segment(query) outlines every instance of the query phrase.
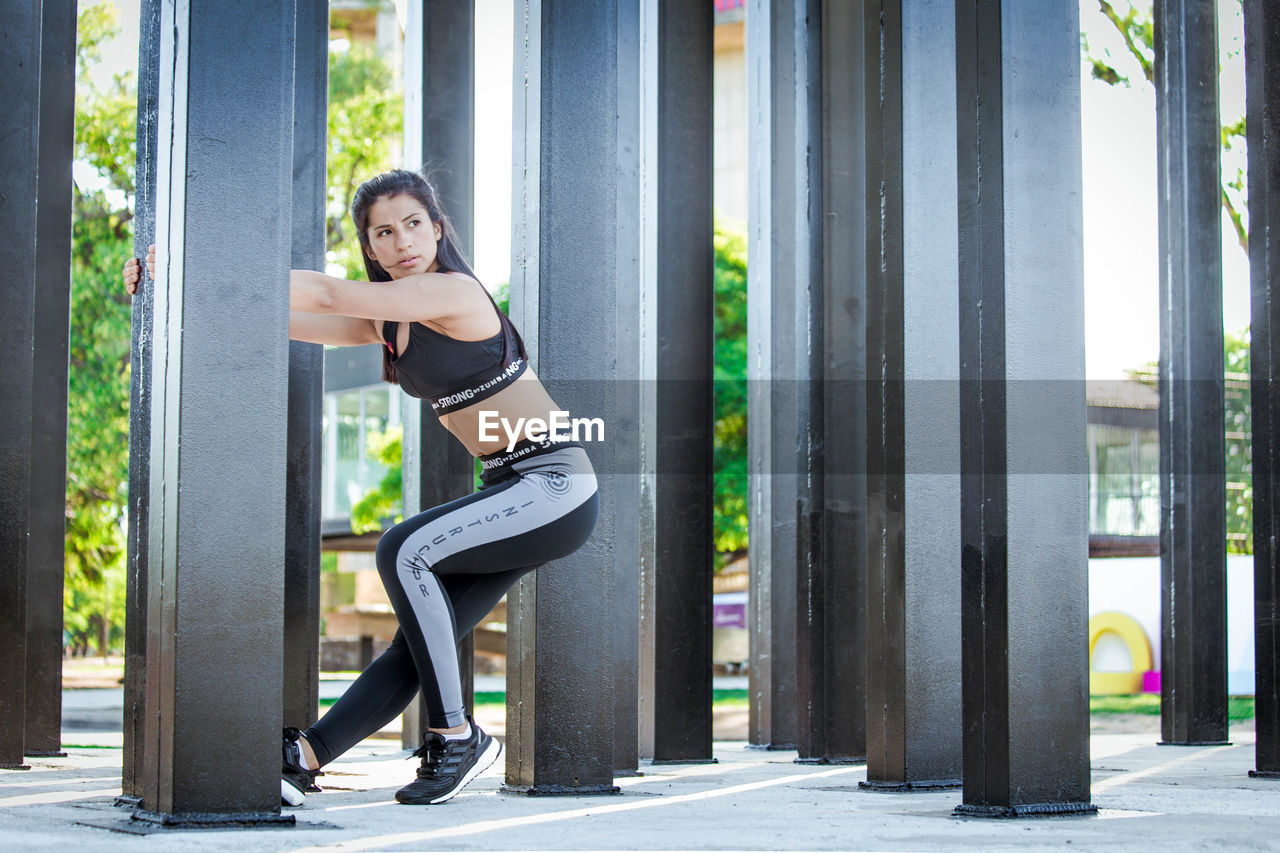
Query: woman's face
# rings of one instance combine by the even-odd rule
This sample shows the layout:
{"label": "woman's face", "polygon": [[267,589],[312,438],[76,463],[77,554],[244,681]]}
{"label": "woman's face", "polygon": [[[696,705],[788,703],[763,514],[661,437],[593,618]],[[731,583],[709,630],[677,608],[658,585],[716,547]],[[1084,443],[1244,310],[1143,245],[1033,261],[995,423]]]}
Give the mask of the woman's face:
{"label": "woman's face", "polygon": [[413,274],[437,271],[437,244],[442,235],[440,224],[431,221],[424,206],[412,195],[381,196],[369,207],[367,234],[369,256],[380,264],[394,280]]}

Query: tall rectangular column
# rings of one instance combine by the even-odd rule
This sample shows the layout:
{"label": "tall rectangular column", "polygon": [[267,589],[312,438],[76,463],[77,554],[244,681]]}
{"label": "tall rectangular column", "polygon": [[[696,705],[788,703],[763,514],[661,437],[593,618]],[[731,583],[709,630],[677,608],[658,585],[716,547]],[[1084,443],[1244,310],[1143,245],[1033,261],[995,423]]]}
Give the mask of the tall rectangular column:
{"label": "tall rectangular column", "polygon": [[[410,169],[428,168],[428,175],[455,228],[464,253],[474,248],[474,105],[475,19],[473,3],[447,0],[419,0],[408,5],[405,47],[405,164]],[[401,406],[404,428],[402,443],[402,502],[405,518],[466,495],[474,490],[474,462],[468,451],[441,425],[428,402],[406,397]],[[426,712],[419,695],[406,712],[401,741],[406,748],[419,746]],[[464,702],[470,709],[474,692],[474,640],[470,635],[459,640]]]}
{"label": "tall rectangular column", "polygon": [[[653,417],[656,407],[654,372],[657,338],[651,312],[643,310],[656,286],[649,253],[643,249],[653,241],[655,216],[643,217],[641,204],[617,205],[616,254],[617,286],[615,308],[619,326],[630,323],[637,333],[618,337],[615,380],[615,429],[611,438],[617,470],[611,485],[615,515],[628,523],[614,526],[614,552],[629,556],[614,561],[613,612],[614,616],[613,677],[615,736],[613,764],[615,778],[639,774],[642,705],[647,699],[641,688],[641,578],[650,574],[655,558],[655,485],[652,470],[652,450],[656,429]],[[656,115],[656,93],[651,90],[652,75],[642,75],[642,64],[649,62],[656,46],[647,38],[640,0],[618,0],[617,76],[618,110],[616,170],[619,188],[636,200],[643,191],[642,160],[649,169],[655,161],[656,134],[650,132]],[[651,15],[655,6],[644,3],[643,15]],[[652,754],[651,744],[643,747],[646,756]],[[642,59],[641,44],[648,44]]]}
{"label": "tall rectangular column", "polygon": [[646,267],[654,272],[652,299],[646,308],[655,332],[654,489],[655,560],[644,574],[641,655],[645,698],[642,739],[655,763],[710,761],[712,754],[713,445],[714,275],[712,207],[712,6],[700,0],[662,0],[649,8],[647,30],[652,50],[646,58],[646,84],[655,94],[655,162],[646,171],[646,195],[657,218],[645,247]]}
{"label": "tall rectangular column", "polygon": [[1212,0],[1160,0],[1155,5],[1155,82],[1157,94],[1157,138],[1160,311],[1159,416],[1161,507],[1161,729],[1163,743],[1185,745],[1227,742],[1225,432],[1221,240],[1220,129],[1217,92],[1218,64],[1216,3]]}
{"label": "tall rectangular column", "polygon": [[[789,172],[793,194],[793,231],[783,239],[794,239],[791,291],[779,301],[788,306],[780,318],[787,326],[775,329],[775,344],[787,348],[794,382],[782,382],[783,398],[778,410],[784,417],[784,430],[774,438],[792,442],[787,456],[793,465],[787,473],[796,475],[793,511],[795,546],[792,555],[796,592],[796,641],[797,752],[800,762],[826,762],[828,751],[830,688],[828,667],[829,583],[825,551],[822,383],[824,327],[820,322],[823,292],[822,230],[821,226],[823,143],[821,128],[823,4],[818,0],[798,0],[788,6],[791,35],[793,85],[791,107],[794,159],[777,162],[778,171]],[[775,554],[775,566],[785,571],[790,567]],[[775,287],[775,308],[780,299]]]}
{"label": "tall rectangular column", "polygon": [[65,531],[68,365],[72,209],[71,168],[74,139],[74,84],[76,29],[76,4],[48,2],[42,4],[42,19],[38,172],[39,182],[36,259],[35,324],[33,347],[29,551],[27,585],[27,629],[25,754],[29,756],[61,755],[61,703],[63,628],[63,580],[65,568]]}
{"label": "tall rectangular column", "polygon": [[[323,379],[323,345],[289,341],[288,432],[286,495],[286,549],[284,591],[284,634],[283,720],[289,725],[303,728],[316,721],[318,710],[320,635],[321,478]],[[292,268],[323,271],[325,260],[327,186],[326,165],[329,11],[328,0],[295,0],[294,95],[292,151]]]}
{"label": "tall rectangular column", "polygon": [[867,206],[882,213],[867,220],[867,353],[882,369],[867,385],[868,440],[867,529],[867,787],[896,791],[959,786],[961,770],[960,612],[960,459],[958,264],[956,237],[955,10],[954,0],[879,0],[866,5]]}
{"label": "tall rectangular column", "polygon": [[[810,124],[821,131],[821,145],[809,150],[811,178],[821,189],[810,202],[809,221],[821,223],[818,246],[812,250],[810,281],[820,274],[818,292],[809,294],[806,320],[812,330],[808,391],[813,421],[801,470],[815,479],[810,500],[818,509],[809,515],[809,539],[817,570],[801,568],[802,575],[821,582],[822,631],[809,626],[810,647],[822,646],[821,656],[812,658],[822,669],[821,729],[799,743],[802,759],[827,763],[860,762],[866,755],[867,618],[866,505],[866,311],[865,114],[862,13],[853,3],[825,2],[820,11],[820,58],[812,50],[808,63],[810,79],[821,81],[820,91],[810,102]],[[819,698],[801,682],[802,709],[806,695]],[[807,333],[797,324],[797,337]]]}
{"label": "tall rectangular column", "polygon": [[639,44],[634,33],[624,38],[619,27],[637,22],[610,3],[529,1],[516,12],[513,187],[512,315],[529,349],[532,365],[558,405],[573,417],[600,417],[605,422],[606,442],[586,445],[601,482],[599,517],[592,539],[577,552],[522,579],[508,606],[507,785],[531,793],[613,793],[615,734],[614,695],[599,686],[613,683],[613,586],[619,562],[635,565],[636,555],[614,549],[614,530],[635,520],[618,517],[609,483],[627,472],[607,437],[617,424],[616,361],[638,329],[634,318],[617,316],[621,287],[634,287],[634,278],[622,278],[618,262],[618,227],[635,220],[638,197],[634,185],[619,177],[619,104],[620,44]]}
{"label": "tall rectangular column", "polygon": [[1000,817],[1091,812],[1087,687],[1087,547],[1079,54],[1078,10],[1074,4],[1029,4],[1015,0],[965,0],[956,4],[961,503],[961,619],[963,722],[963,800],[957,814]]}
{"label": "tall rectangular column", "polygon": [[[294,821],[279,813],[279,732],[281,723],[288,391],[288,288],[291,247],[294,5],[290,3],[266,9],[247,0],[174,0],[162,8],[157,199],[158,280],[154,290],[152,416],[145,753],[139,818],[169,825]],[[255,275],[228,275],[228,252]],[[209,756],[218,756],[218,773],[207,773]]]}
{"label": "tall rectangular column", "polygon": [[0,768],[23,768],[26,701],[27,605],[26,590],[28,560],[33,398],[33,351],[36,316],[35,279],[37,248],[37,158],[40,114],[41,0],[5,0],[2,6],[6,35],[0,39],[0,73],[9,83],[6,108],[0,111],[0,268],[10,271],[0,293],[0,398],[6,402],[0,408],[0,481],[7,485],[0,493],[0,589],[0,646],[6,650],[0,662]]}
{"label": "tall rectangular column", "polygon": [[748,367],[748,462],[749,468],[750,592],[749,741],[758,747],[788,749],[797,746],[800,724],[797,693],[798,638],[797,517],[799,449],[802,445],[797,400],[808,377],[809,362],[796,351],[797,292],[810,287],[798,268],[809,256],[809,172],[798,168],[812,135],[808,123],[799,123],[807,111],[808,85],[803,59],[817,35],[805,28],[806,0],[759,0],[750,5],[747,13],[749,166]]}
{"label": "tall rectangular column", "polygon": [[860,62],[846,47],[860,43],[861,16],[848,4],[793,0],[759,4],[749,10],[749,126],[756,129],[750,154],[751,198],[749,289],[749,442],[752,582],[751,739],[760,746],[796,746],[801,762],[860,761],[865,751],[864,555],[863,536],[863,403],[860,390],[863,360],[862,177]]}
{"label": "tall rectangular column", "polygon": [[1280,777],[1280,548],[1276,547],[1280,531],[1280,9],[1264,0],[1248,0],[1244,3],[1247,118],[1251,300],[1251,398],[1253,425],[1253,536],[1254,540],[1256,769],[1250,775]]}
{"label": "tall rectangular column", "polygon": [[[126,601],[125,606],[125,638],[122,779],[122,801],[136,805],[141,801],[145,747],[148,577],[151,479],[151,442],[153,362],[152,338],[154,281],[144,273],[132,301],[130,367],[130,407]],[[155,242],[161,18],[162,0],[143,0],[140,4],[134,214],[134,256],[145,259],[148,247]]]}

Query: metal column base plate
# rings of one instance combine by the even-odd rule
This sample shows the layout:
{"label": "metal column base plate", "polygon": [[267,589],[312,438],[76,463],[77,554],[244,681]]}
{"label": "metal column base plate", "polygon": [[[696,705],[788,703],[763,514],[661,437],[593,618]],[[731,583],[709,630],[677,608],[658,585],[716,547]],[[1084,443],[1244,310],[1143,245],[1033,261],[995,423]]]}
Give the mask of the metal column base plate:
{"label": "metal column base plate", "polygon": [[32,750],[24,752],[24,757],[32,758],[67,757],[68,753],[58,750]]}
{"label": "metal column base plate", "polygon": [[802,758],[796,758],[793,763],[805,765],[858,765],[867,763],[865,757],[842,759],[832,759],[824,757],[806,757]]}
{"label": "metal column base plate", "polygon": [[113,803],[114,806],[126,808],[136,808],[141,805],[142,799],[140,796],[122,795],[116,797]]}
{"label": "metal column base plate", "polygon": [[860,781],[857,786],[861,789],[874,792],[901,792],[950,790],[962,788],[962,779],[950,779],[948,780],[928,780],[913,782],[909,781],[901,782],[874,780]]}
{"label": "metal column base plate", "polygon": [[1280,779],[1280,771],[1274,770],[1249,770],[1248,775],[1253,778],[1270,779]]}
{"label": "metal column base plate", "polygon": [[0,764],[0,770],[29,770],[31,769],[30,765],[20,764]]}
{"label": "metal column base plate", "polygon": [[293,827],[296,823],[295,815],[269,812],[168,814],[153,812],[139,809],[132,814],[132,820],[166,828],[179,829],[224,829],[241,827],[248,828],[259,828],[275,826],[284,827]]}
{"label": "metal column base plate", "polygon": [[713,758],[705,758],[703,759],[650,759],[647,763],[654,766],[671,765],[696,765],[717,764],[719,759]]}
{"label": "metal column base plate", "polygon": [[1097,811],[1096,805],[1089,803],[1041,803],[1010,806],[990,806],[962,804],[955,807],[953,815],[963,817],[996,818],[1075,816],[1095,815]]}
{"label": "metal column base plate", "polygon": [[584,786],[579,787],[550,785],[516,786],[503,784],[499,789],[501,793],[514,794],[529,796],[579,796],[612,795],[620,794],[620,788],[614,785]]}

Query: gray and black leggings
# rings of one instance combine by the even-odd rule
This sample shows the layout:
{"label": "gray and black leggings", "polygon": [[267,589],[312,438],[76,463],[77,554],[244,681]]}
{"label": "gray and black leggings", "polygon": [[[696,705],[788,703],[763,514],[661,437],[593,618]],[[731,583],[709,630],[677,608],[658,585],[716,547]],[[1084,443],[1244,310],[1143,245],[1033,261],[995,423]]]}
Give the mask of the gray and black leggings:
{"label": "gray and black leggings", "polygon": [[598,506],[596,479],[584,449],[574,446],[520,459],[505,467],[501,476],[473,494],[426,511],[391,528],[380,538],[376,558],[377,566],[401,627],[390,646],[371,663],[322,719],[304,733],[323,766],[398,716],[421,688],[432,728],[454,727],[466,721],[457,654],[458,637],[470,632],[521,576],[547,562],[573,553],[588,539],[596,521]]}

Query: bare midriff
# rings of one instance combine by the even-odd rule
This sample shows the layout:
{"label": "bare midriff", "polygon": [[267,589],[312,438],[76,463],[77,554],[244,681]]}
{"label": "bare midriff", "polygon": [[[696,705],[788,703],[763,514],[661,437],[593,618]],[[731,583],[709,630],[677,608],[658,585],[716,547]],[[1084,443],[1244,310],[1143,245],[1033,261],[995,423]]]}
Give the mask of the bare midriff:
{"label": "bare midriff", "polygon": [[[489,428],[489,435],[498,437],[483,442],[480,437],[481,412],[494,412],[488,420],[491,424],[498,418],[504,419],[514,430],[521,419],[539,419],[546,423],[550,422],[552,413],[559,410],[532,369],[527,369],[516,380],[492,396],[466,407],[441,416],[439,420],[467,449],[475,457],[506,450],[511,440],[501,426]],[[519,438],[525,437],[522,430]]]}

